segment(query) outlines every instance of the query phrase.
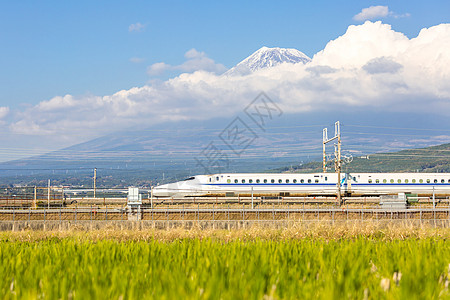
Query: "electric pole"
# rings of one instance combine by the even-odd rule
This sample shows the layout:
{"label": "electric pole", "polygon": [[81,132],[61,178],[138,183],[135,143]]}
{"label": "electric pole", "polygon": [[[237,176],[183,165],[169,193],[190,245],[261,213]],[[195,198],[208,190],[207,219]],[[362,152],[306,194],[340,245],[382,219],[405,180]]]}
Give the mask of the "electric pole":
{"label": "electric pole", "polygon": [[327,128],[324,128],[323,131],[323,173],[326,173],[326,145],[328,138],[327,132]]}
{"label": "electric pole", "polygon": [[37,188],[38,187],[34,186],[34,197],[33,202],[32,204],[33,208],[37,208]]}
{"label": "electric pole", "polygon": [[341,193],[341,142],[340,127],[340,123],[338,120],[335,124],[335,136],[329,139],[328,140],[327,131],[326,127],[323,131],[323,166],[324,174],[326,171],[326,160],[325,145],[330,142],[334,140],[337,140],[337,144],[333,145],[335,146],[335,171],[337,174],[337,199],[340,206],[342,204]]}
{"label": "electric pole", "polygon": [[49,178],[48,181],[48,200],[47,198],[48,202],[48,208],[50,208],[50,192],[51,194],[50,186],[51,182]]}
{"label": "electric pole", "polygon": [[94,168],[93,186],[93,197],[96,198],[96,182],[97,172],[97,168]]}

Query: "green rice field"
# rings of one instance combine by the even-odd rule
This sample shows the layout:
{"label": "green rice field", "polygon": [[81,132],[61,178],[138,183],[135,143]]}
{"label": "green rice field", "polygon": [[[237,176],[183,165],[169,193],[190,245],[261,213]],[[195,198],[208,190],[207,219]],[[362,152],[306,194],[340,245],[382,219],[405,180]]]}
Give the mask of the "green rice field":
{"label": "green rice field", "polygon": [[450,245],[447,231],[415,231],[409,237],[400,232],[390,233],[379,229],[353,234],[338,234],[346,230],[327,230],[322,227],[323,234],[316,230],[314,234],[296,231],[245,231],[237,232],[217,231],[206,233],[185,232],[171,233],[146,232],[136,233],[129,232],[27,233],[0,233],[0,298],[5,299],[245,299],[427,299],[450,298],[449,286],[450,276]]}

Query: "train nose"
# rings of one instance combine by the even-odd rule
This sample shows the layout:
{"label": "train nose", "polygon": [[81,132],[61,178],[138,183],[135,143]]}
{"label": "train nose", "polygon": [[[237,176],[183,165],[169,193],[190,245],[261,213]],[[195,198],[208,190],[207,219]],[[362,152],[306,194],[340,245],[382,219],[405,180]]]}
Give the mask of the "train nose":
{"label": "train nose", "polygon": [[165,184],[163,185],[157,186],[153,188],[153,193],[152,191],[153,196],[158,197],[167,197],[174,196],[178,191],[176,184]]}

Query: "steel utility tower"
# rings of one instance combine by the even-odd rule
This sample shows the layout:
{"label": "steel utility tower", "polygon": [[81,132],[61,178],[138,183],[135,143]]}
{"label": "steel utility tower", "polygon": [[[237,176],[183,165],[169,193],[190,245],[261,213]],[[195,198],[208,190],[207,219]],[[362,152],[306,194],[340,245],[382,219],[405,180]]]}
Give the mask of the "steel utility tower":
{"label": "steel utility tower", "polygon": [[341,197],[341,142],[340,127],[340,123],[338,120],[335,124],[335,134],[333,138],[328,139],[327,128],[323,128],[323,172],[326,173],[326,144],[334,140],[337,140],[337,143],[335,145],[335,171],[338,175],[337,182],[337,197],[339,204],[342,204]]}

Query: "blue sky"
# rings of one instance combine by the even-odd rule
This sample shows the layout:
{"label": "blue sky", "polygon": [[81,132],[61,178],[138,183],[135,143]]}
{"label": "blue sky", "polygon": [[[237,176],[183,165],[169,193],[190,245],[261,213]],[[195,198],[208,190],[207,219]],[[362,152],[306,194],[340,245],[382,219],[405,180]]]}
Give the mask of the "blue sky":
{"label": "blue sky", "polygon": [[[386,113],[415,113],[424,115],[423,124],[411,124],[428,128],[425,120],[437,115],[446,118],[450,113],[450,46],[450,1],[330,1],[159,1],[0,1],[0,138],[4,141],[0,151],[0,161],[13,158],[20,152],[23,156],[43,153],[135,126],[145,127],[183,120],[208,120],[218,117],[232,117],[243,109],[243,105],[263,90],[274,98],[286,112],[312,115],[338,108],[349,112],[361,110],[379,115],[381,124]],[[296,48],[314,59],[307,65],[282,66],[241,78],[224,78],[218,73],[235,65],[262,46]],[[434,141],[445,141],[450,138],[443,134]],[[167,72],[153,72],[155,66]]]}
{"label": "blue sky", "polygon": [[[411,14],[407,17],[389,16],[381,19],[392,25],[393,29],[404,33],[409,37],[415,37],[422,28],[448,22],[449,1],[391,1],[385,2],[363,1],[323,1],[219,1],[8,1],[2,1],[0,5],[0,79],[1,83],[0,103],[11,107],[37,103],[55,96],[68,94],[79,95],[87,94],[104,95],[146,84],[150,77],[146,73],[146,67],[158,61],[176,65],[183,61],[185,52],[193,48],[204,52],[211,58],[227,67],[232,66],[262,46],[296,48],[311,57],[325,46],[328,41],[342,35],[350,24],[360,24],[352,18],[364,8],[374,5],[387,5],[395,15]],[[136,31],[129,31],[129,25],[141,23],[143,28]],[[140,63],[130,62],[133,58]]]}

